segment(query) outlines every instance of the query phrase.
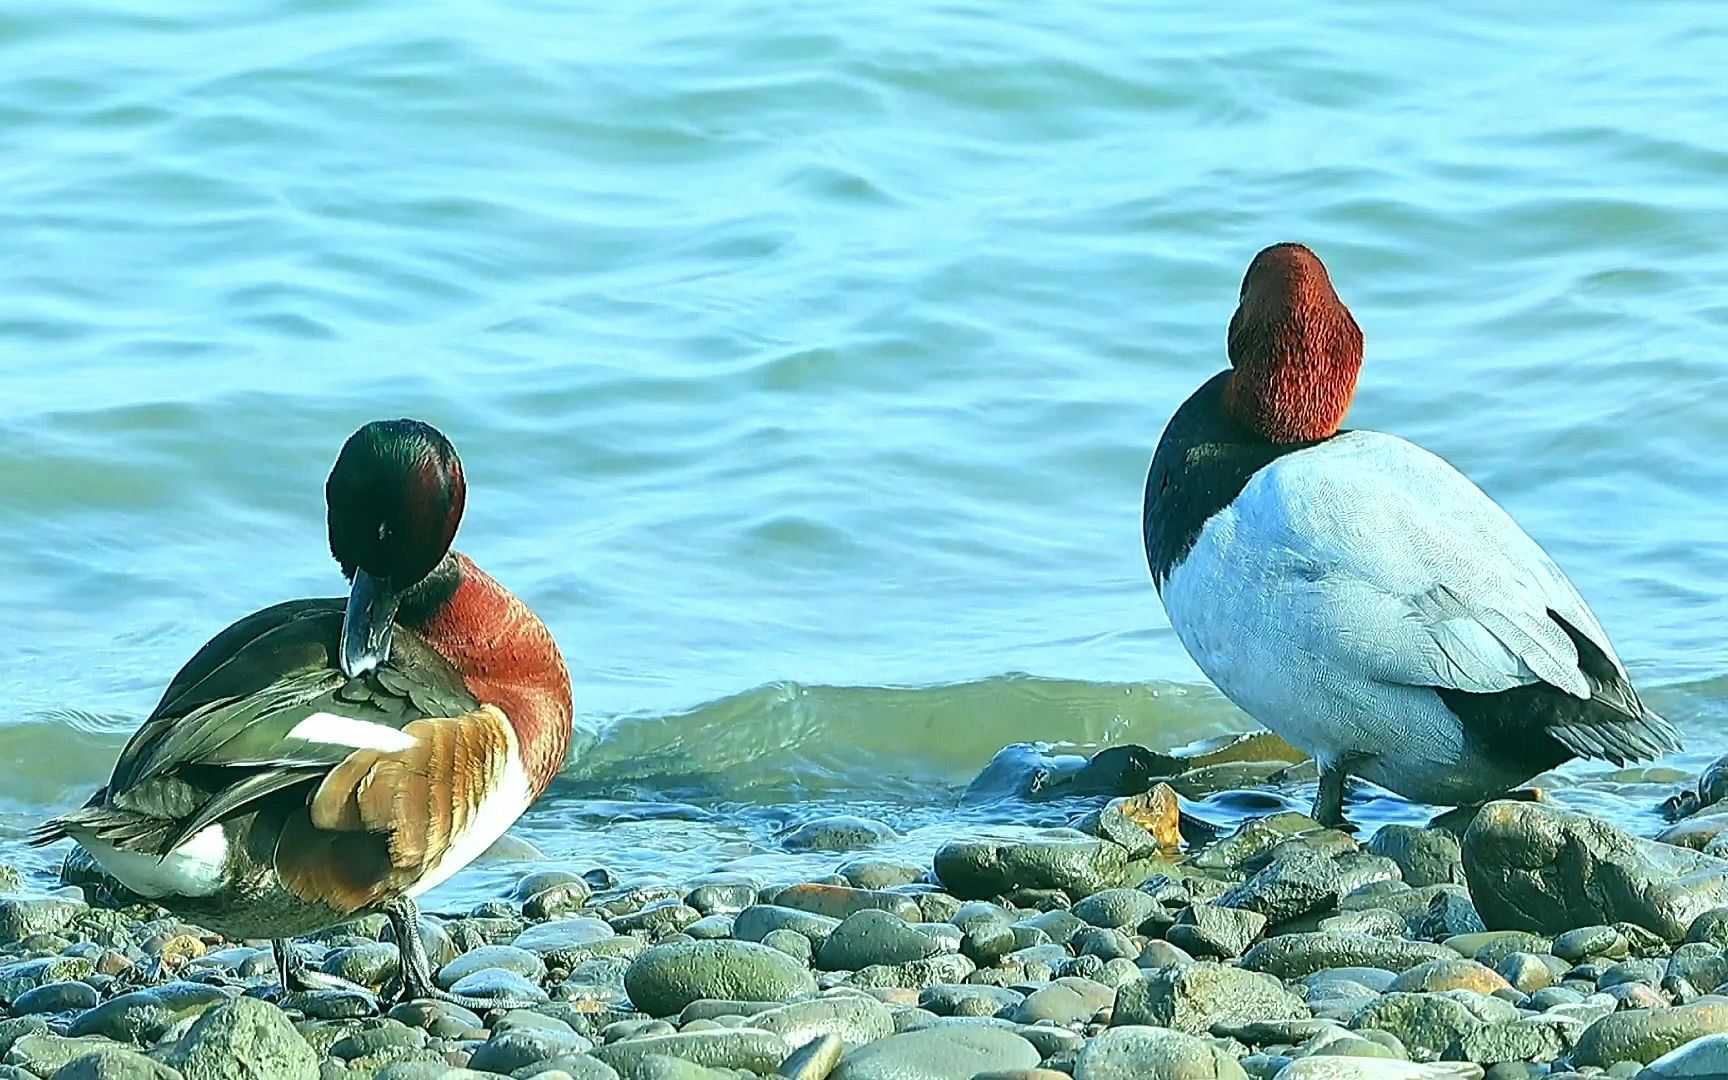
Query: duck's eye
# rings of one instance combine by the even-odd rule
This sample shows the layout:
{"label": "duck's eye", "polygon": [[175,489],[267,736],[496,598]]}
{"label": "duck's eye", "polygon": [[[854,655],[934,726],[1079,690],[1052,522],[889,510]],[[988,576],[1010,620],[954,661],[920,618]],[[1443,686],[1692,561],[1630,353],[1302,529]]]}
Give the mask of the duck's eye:
{"label": "duck's eye", "polygon": [[378,526],[378,540],[382,542],[387,539],[388,531],[388,527],[386,523],[380,522]]}

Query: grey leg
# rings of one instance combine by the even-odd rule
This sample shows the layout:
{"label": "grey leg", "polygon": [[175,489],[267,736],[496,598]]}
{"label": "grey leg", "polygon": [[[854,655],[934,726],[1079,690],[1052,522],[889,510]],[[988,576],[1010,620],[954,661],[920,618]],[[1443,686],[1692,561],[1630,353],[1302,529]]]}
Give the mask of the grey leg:
{"label": "grey leg", "polygon": [[1346,825],[1343,813],[1344,793],[1347,771],[1341,762],[1321,769],[1318,789],[1311,816],[1323,826],[1338,828]]}
{"label": "grey leg", "polygon": [[484,998],[455,994],[440,989],[434,984],[430,961],[419,933],[419,911],[413,898],[400,896],[386,903],[383,910],[391,923],[399,947],[402,989],[400,1001],[431,1000],[457,1005],[482,1014],[489,1009],[532,1008],[541,1002],[500,998]]}

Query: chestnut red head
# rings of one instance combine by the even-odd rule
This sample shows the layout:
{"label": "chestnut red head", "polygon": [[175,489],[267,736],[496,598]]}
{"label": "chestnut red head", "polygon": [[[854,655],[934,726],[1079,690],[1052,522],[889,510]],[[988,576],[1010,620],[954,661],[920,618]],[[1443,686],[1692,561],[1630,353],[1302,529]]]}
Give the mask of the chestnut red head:
{"label": "chestnut red head", "polygon": [[1228,353],[1233,370],[1226,392],[1225,407],[1236,420],[1268,440],[1279,444],[1328,438],[1340,428],[1353,396],[1363,355],[1363,334],[1333,287],[1323,262],[1302,244],[1284,243],[1265,248],[1253,258],[1241,284],[1239,303],[1229,326]]}
{"label": "chestnut red head", "polygon": [[449,440],[434,427],[417,420],[372,421],[355,432],[343,446],[326,484],[327,519],[331,552],[352,584],[343,634],[342,667],[349,676],[358,675],[388,657],[389,633],[402,595],[431,574],[450,551],[465,505],[466,487],[461,462]]}

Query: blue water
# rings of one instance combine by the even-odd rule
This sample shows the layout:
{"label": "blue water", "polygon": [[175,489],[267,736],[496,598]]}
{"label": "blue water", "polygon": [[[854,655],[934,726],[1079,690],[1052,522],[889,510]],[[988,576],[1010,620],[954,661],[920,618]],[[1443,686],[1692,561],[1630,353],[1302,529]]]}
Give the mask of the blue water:
{"label": "blue water", "polygon": [[[340,590],[323,542],[322,478],[347,432],[374,416],[417,415],[444,428],[465,457],[472,495],[459,544],[544,614],[572,663],[584,735],[566,779],[521,830],[550,855],[663,874],[774,851],[777,825],[830,808],[866,808],[907,828],[912,855],[952,826],[956,791],[1004,742],[1040,738],[1084,748],[1130,739],[1165,747],[1247,723],[1206,686],[1167,628],[1139,551],[1139,486],[1171,410],[1217,367],[1242,268],[1266,242],[1301,239],[1320,251],[1367,334],[1369,359],[1351,424],[1404,434],[1446,456],[1509,508],[1573,575],[1647,694],[1688,732],[1687,770],[1728,748],[1728,124],[1728,28],[1711,2],[1575,7],[1236,4],[1228,14],[1122,2],[1031,8],[981,4],[308,3],[11,4],[0,20],[0,599],[1,860],[48,867],[7,838],[89,792],[178,663],[230,619],[280,598]],[[720,824],[613,824],[581,807],[616,797],[697,799]],[[1628,814],[1650,802],[1579,766],[1586,799]]]}

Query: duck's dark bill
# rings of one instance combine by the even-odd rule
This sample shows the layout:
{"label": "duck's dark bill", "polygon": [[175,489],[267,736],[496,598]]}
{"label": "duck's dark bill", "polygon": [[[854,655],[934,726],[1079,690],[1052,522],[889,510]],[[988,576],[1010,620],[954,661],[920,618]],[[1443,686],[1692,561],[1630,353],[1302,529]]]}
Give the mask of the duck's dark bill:
{"label": "duck's dark bill", "polygon": [[373,577],[362,570],[356,570],[343,620],[340,660],[343,673],[351,678],[369,671],[388,658],[391,633],[400,598],[388,582]]}

